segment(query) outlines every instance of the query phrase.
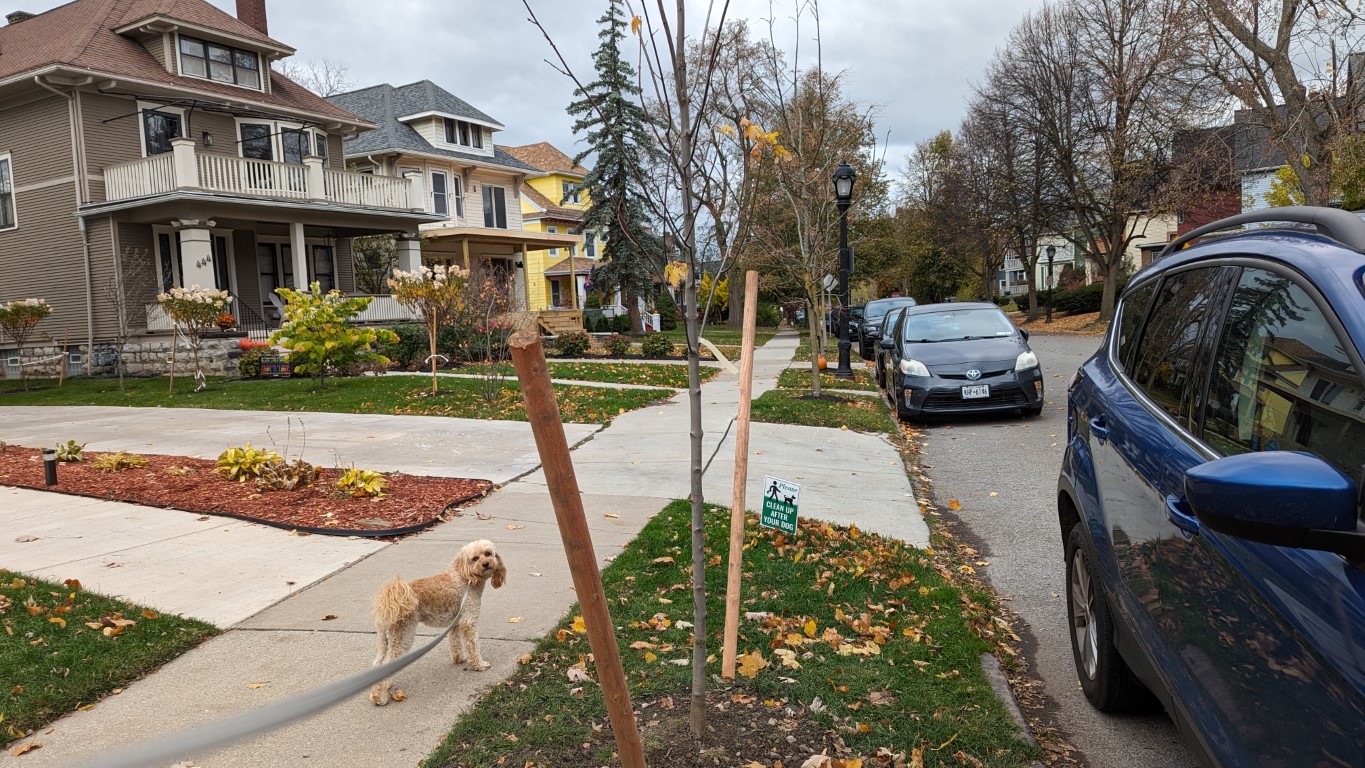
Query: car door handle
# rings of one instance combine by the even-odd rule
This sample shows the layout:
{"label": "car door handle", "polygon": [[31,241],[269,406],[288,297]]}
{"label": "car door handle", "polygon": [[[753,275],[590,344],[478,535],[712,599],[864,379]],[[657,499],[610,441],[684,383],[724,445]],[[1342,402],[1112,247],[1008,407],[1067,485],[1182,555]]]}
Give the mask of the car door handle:
{"label": "car door handle", "polygon": [[1092,433],[1098,441],[1103,445],[1108,438],[1109,434],[1109,429],[1107,426],[1107,422],[1103,416],[1092,417],[1088,422]]}
{"label": "car door handle", "polygon": [[1187,540],[1200,533],[1201,525],[1198,519],[1187,511],[1185,501],[1175,496],[1166,497],[1167,517],[1182,533]]}

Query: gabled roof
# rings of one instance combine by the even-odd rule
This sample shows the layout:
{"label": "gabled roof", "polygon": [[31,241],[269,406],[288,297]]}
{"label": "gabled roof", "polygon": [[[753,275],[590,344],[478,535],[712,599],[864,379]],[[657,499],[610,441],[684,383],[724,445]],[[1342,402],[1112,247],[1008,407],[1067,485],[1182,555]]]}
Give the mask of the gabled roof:
{"label": "gabled roof", "polygon": [[[97,76],[134,79],[169,87],[217,95],[236,102],[284,107],[350,123],[362,123],[356,116],[331,104],[275,71],[270,72],[272,92],[268,94],[207,80],[177,76],[167,71],[139,42],[115,33],[131,15],[134,21],[149,16],[145,11],[161,12],[203,26],[259,41],[263,47],[284,47],[279,43],[265,36],[203,0],[78,0],[13,24],[0,26],[0,81],[58,66],[87,71]],[[136,84],[120,85],[120,91],[136,88]]]}
{"label": "gabled roof", "polygon": [[412,111],[414,92],[419,99],[426,90],[423,84],[431,85],[427,80],[405,86],[395,87],[387,83],[329,97],[329,101],[341,108],[352,112],[377,125],[377,129],[345,141],[344,150],[347,156],[377,155],[391,152],[406,153],[418,153],[502,166],[521,172],[534,172],[538,169],[518,160],[495,145],[493,157],[435,147],[409,125],[398,118],[417,113]]}
{"label": "gabled roof", "polygon": [[438,113],[473,120],[500,130],[505,127],[501,123],[428,80],[422,80],[394,89],[395,108],[400,119],[411,116]]}
{"label": "gabled roof", "polygon": [[523,182],[520,188],[521,194],[527,197],[543,212],[541,216],[551,218],[557,218],[569,221],[581,221],[584,211],[565,207],[555,204],[551,200],[528,183]]}
{"label": "gabled roof", "polygon": [[579,257],[568,257],[546,268],[543,273],[546,276],[554,276],[567,275],[571,273],[570,267],[572,263],[572,273],[586,275],[602,263],[598,260]]}
{"label": "gabled roof", "polygon": [[541,142],[527,145],[505,147],[506,151],[514,157],[534,167],[547,172],[579,176],[586,176],[589,172],[587,168],[574,163],[571,158],[548,142]]}

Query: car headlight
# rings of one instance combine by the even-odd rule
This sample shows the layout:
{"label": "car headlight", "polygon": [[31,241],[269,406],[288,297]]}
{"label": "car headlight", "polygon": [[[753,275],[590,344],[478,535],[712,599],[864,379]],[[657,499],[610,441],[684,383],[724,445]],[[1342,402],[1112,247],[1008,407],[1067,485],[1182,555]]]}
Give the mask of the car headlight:
{"label": "car headlight", "polygon": [[1027,351],[1020,354],[1017,359],[1015,369],[1017,371],[1023,371],[1038,367],[1039,363],[1038,359],[1035,353],[1031,351]]}
{"label": "car headlight", "polygon": [[903,375],[910,376],[928,377],[930,374],[926,367],[922,362],[912,359],[904,359],[899,362],[898,369]]}

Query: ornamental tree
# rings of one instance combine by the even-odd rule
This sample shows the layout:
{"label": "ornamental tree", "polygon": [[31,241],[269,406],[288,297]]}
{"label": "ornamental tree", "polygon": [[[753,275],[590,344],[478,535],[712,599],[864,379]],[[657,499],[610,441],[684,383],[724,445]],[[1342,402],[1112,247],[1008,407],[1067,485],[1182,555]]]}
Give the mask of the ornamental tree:
{"label": "ornamental tree", "polygon": [[451,324],[462,308],[462,300],[468,273],[458,267],[437,265],[433,267],[422,266],[412,271],[394,270],[394,276],[387,281],[392,294],[399,303],[416,313],[420,322],[425,326],[429,336],[429,358],[432,375],[432,395],[438,394],[437,361],[437,339],[441,328]]}
{"label": "ornamental tree", "polygon": [[[51,308],[44,299],[40,298],[14,300],[0,305],[0,331],[3,335],[16,343],[20,354],[29,337],[38,324],[51,314]],[[20,368],[20,382],[27,382],[21,361]]]}
{"label": "ornamental tree", "polygon": [[216,329],[217,317],[231,306],[231,297],[227,291],[200,287],[196,283],[189,288],[177,287],[157,296],[158,302],[173,323],[175,335],[172,340],[168,394],[173,392],[175,361],[178,336],[182,333],[189,343],[195,372],[196,392],[206,388],[206,379],[201,369],[199,350],[204,334]]}
{"label": "ornamental tree", "polygon": [[276,291],[285,301],[284,319],[279,330],[272,335],[270,342],[289,351],[288,360],[297,372],[318,375],[321,386],[329,370],[340,370],[359,363],[387,364],[389,360],[375,350],[375,344],[398,342],[395,332],[386,329],[364,328],[354,325],[354,318],[370,304],[372,297],[349,297],[336,289],[323,293],[319,282],[312,282],[307,291],[279,287]]}

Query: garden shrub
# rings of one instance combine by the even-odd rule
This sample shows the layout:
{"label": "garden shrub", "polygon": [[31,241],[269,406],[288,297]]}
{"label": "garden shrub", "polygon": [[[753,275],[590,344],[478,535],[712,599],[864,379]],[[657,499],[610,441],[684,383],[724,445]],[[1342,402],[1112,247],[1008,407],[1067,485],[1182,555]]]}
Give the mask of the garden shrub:
{"label": "garden shrub", "polygon": [[655,310],[660,316],[660,322],[663,330],[674,330],[679,326],[680,314],[675,301],[667,288],[662,288],[655,303]]}
{"label": "garden shrub", "polygon": [[420,325],[408,323],[395,326],[389,329],[396,335],[396,340],[380,346],[379,352],[403,368],[419,366],[428,354],[428,341],[426,329]]}
{"label": "garden shrub", "polygon": [[353,497],[369,496],[376,498],[383,497],[386,484],[386,480],[381,472],[352,467],[345,470],[338,479],[336,484],[337,490]]}
{"label": "garden shrub", "polygon": [[591,346],[591,342],[587,334],[581,331],[575,331],[558,335],[554,342],[555,349],[560,355],[569,356],[583,355]]}
{"label": "garden shrub", "polygon": [[602,305],[600,295],[594,291],[589,291],[583,305],[583,310],[589,310],[600,309]]}
{"label": "garden shrub", "polygon": [[[1078,314],[1100,312],[1102,304],[1104,287],[1102,282],[1071,289],[1056,291],[1053,300],[1053,307],[1055,311],[1065,312],[1069,314]],[[1117,287],[1116,296],[1123,291],[1126,281],[1122,279]]]}
{"label": "garden shrub", "polygon": [[336,290],[322,292],[319,282],[313,282],[305,292],[280,287],[277,291],[286,301],[284,309],[285,320],[271,338],[271,342],[289,351],[289,360],[296,372],[317,375],[322,382],[328,373],[354,369],[357,363],[387,364],[388,360],[374,349],[376,344],[394,342],[397,338],[393,332],[386,329],[362,328],[354,325],[353,320],[371,301],[370,297],[349,297]]}
{"label": "garden shrub", "polygon": [[643,356],[652,358],[665,357],[672,355],[675,347],[674,342],[666,335],[662,333],[651,333],[646,336],[641,344],[641,351]]}
{"label": "garden shrub", "polygon": [[[437,352],[452,361],[473,359],[471,348],[474,335],[474,329],[468,322],[461,322],[462,318],[453,318],[450,324],[443,326],[439,331],[437,337]],[[418,364],[424,364],[428,353],[423,348],[419,353]],[[422,346],[426,346],[425,332]]]}
{"label": "garden shrub", "polygon": [[604,345],[608,354],[614,357],[623,357],[629,354],[632,347],[632,343],[629,337],[621,334],[613,334],[606,339]]}
{"label": "garden shrub", "polygon": [[628,314],[620,314],[610,319],[610,327],[605,330],[620,334],[626,334],[631,332],[630,318]]}
{"label": "garden shrub", "polygon": [[260,375],[260,362],[262,357],[270,353],[271,345],[267,342],[262,342],[244,338],[239,343],[239,347],[242,353],[238,360],[238,374],[244,378],[254,378]]}
{"label": "garden shrub", "polygon": [[1012,296],[992,296],[991,301],[998,306],[1005,307],[1014,301]]}
{"label": "garden shrub", "polygon": [[101,454],[92,464],[93,468],[100,471],[113,472],[123,471],[129,469],[145,467],[148,463],[147,459],[139,455],[129,454],[119,451],[120,452]]}
{"label": "garden shrub", "polygon": [[759,327],[779,327],[781,318],[778,308],[775,305],[761,301],[756,308],[756,325]]}
{"label": "garden shrub", "polygon": [[56,447],[56,460],[63,463],[74,462],[80,462],[84,460],[82,453],[85,444],[78,444],[73,440],[70,440],[65,444],[58,443]]}

